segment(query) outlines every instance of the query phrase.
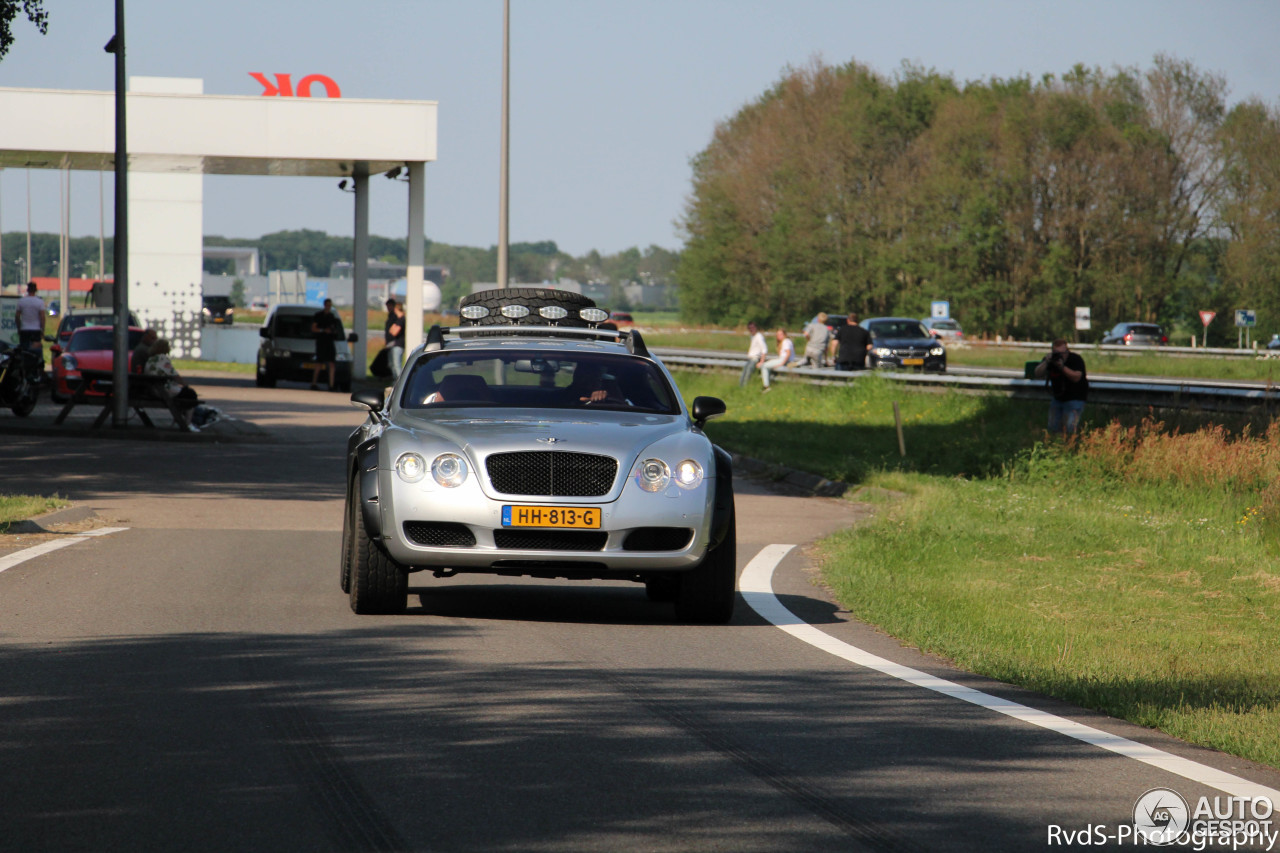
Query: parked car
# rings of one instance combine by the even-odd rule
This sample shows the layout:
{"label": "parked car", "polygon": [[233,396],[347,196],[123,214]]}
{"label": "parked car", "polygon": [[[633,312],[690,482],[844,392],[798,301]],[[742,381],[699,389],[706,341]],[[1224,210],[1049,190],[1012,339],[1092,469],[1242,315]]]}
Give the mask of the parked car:
{"label": "parked car", "polygon": [[957,321],[951,318],[925,318],[920,321],[934,337],[940,340],[958,342],[963,339],[963,332]]}
{"label": "parked car", "polygon": [[[87,307],[83,308],[72,308],[61,320],[55,333],[51,352],[55,356],[65,348],[75,330],[87,326],[114,326],[114,310],[107,307]],[[141,325],[132,310],[129,314],[129,326]]]}
{"label": "parked car", "polygon": [[[70,397],[83,369],[112,371],[114,362],[114,326],[85,326],[75,330],[71,335],[68,342],[52,360],[53,382],[50,395],[55,402],[66,402]],[[132,367],[132,351],[138,344],[143,333],[142,327],[130,326],[128,330],[128,343],[130,362]],[[91,385],[85,396],[94,397],[106,396]]]}
{"label": "parked car", "polygon": [[1143,345],[1162,345],[1168,343],[1168,339],[1159,325],[1149,323],[1129,322],[1123,322],[1118,324],[1100,340],[1102,344]]}
{"label": "parked car", "polygon": [[633,317],[629,312],[619,311],[612,311],[609,315],[609,321],[613,322],[619,328],[630,326],[634,325]]}
{"label": "parked car", "polygon": [[[261,339],[257,358],[256,383],[259,387],[275,387],[279,380],[311,383],[317,362],[316,357],[315,334],[311,330],[312,322],[319,309],[314,306],[299,304],[278,304],[267,317],[259,332]],[[350,343],[356,342],[357,338],[353,332],[343,340],[335,341],[336,357],[336,382],[339,389],[347,393],[351,390],[352,372]],[[328,381],[327,372],[322,368],[322,380]]]}
{"label": "parked car", "polygon": [[1271,351],[1280,350],[1280,334],[1273,334],[1272,338],[1267,344],[1266,348]]}
{"label": "parked car", "polygon": [[861,324],[870,333],[872,347],[867,357],[870,368],[910,368],[928,371],[946,372],[946,351],[941,342],[934,338],[920,321],[912,318],[884,317],[865,320]]}
{"label": "parked car", "polygon": [[349,437],[341,586],[356,613],[397,612],[406,606],[408,572],[431,571],[439,578],[475,573],[583,580],[602,579],[642,582],[650,600],[674,602],[677,619],[718,624],[730,620],[734,606],[736,538],[731,458],[704,435],[705,421],[726,411],[721,399],[697,396],[687,408],[670,373],[634,330],[605,329],[608,314],[580,295],[531,287],[474,293],[461,301],[462,326],[430,328],[425,344],[413,352],[390,395],[359,390],[350,399],[369,408],[369,418]]}
{"label": "parked car", "polygon": [[234,321],[234,306],[230,298],[226,296],[203,296],[202,301],[201,325],[211,324],[220,325],[231,325]]}
{"label": "parked car", "polygon": [[266,298],[259,297],[251,300],[249,307],[250,311],[264,311],[268,310],[269,304]]}

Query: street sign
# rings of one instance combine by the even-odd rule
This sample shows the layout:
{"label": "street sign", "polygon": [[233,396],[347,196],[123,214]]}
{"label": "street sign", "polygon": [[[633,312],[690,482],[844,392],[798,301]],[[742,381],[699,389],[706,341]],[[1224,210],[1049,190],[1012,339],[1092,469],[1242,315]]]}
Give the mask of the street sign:
{"label": "street sign", "polygon": [[1199,314],[1203,326],[1207,328],[1216,316],[1216,312],[1210,311],[1200,311]]}
{"label": "street sign", "polygon": [[1075,307],[1075,329],[1078,331],[1086,331],[1091,329],[1091,312],[1090,307]]}
{"label": "street sign", "polygon": [[1256,311],[1245,309],[1239,309],[1235,311],[1235,325],[1239,327],[1250,328],[1256,326]]}
{"label": "street sign", "polygon": [[933,301],[931,304],[931,318],[936,319],[944,319],[949,318],[949,301]]}

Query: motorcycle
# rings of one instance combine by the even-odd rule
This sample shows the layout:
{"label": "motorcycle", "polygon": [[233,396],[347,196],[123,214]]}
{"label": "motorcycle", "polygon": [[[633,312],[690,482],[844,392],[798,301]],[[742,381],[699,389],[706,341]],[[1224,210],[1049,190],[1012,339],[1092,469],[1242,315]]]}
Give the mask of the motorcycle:
{"label": "motorcycle", "polygon": [[40,354],[21,347],[13,347],[4,342],[0,342],[0,406],[10,407],[17,417],[27,417],[34,409],[38,398],[42,359]]}

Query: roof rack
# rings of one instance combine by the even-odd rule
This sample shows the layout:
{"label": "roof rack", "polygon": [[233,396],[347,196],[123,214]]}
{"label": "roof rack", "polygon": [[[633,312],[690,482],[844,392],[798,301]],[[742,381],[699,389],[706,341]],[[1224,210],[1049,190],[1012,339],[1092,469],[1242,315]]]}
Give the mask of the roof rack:
{"label": "roof rack", "polygon": [[425,342],[425,350],[429,352],[442,349],[446,337],[487,337],[495,334],[536,337],[570,337],[625,342],[628,352],[641,357],[652,357],[639,332],[633,329],[624,331],[613,329],[584,328],[528,324],[530,325],[471,326],[443,327],[435,324],[429,329]]}

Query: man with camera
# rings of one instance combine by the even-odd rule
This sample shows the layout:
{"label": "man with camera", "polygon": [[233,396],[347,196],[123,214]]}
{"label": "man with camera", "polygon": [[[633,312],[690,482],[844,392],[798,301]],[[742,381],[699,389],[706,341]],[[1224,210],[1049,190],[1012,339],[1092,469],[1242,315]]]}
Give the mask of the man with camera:
{"label": "man with camera", "polygon": [[1075,434],[1087,396],[1088,388],[1085,362],[1081,356],[1069,350],[1067,340],[1060,338],[1053,341],[1051,350],[1034,369],[1034,376],[1039,379],[1046,379],[1051,388],[1052,394],[1048,424],[1049,433]]}

